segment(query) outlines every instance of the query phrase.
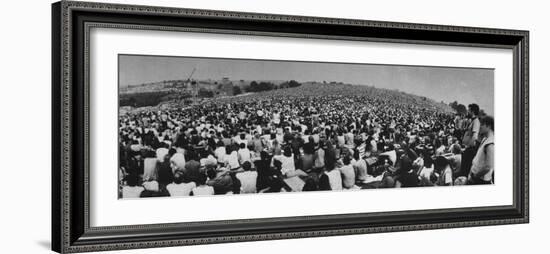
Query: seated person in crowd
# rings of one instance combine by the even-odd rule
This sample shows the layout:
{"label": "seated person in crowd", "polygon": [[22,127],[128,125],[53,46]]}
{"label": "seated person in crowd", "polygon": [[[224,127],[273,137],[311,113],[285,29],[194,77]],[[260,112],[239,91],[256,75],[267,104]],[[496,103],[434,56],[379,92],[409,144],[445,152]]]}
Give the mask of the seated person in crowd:
{"label": "seated person in crowd", "polygon": [[286,177],[288,178],[296,176],[308,176],[305,172],[300,169],[296,169],[295,165],[294,156],[290,147],[286,147],[282,155],[276,156],[272,159],[275,161],[280,161],[281,163],[281,174]]}
{"label": "seated person in crowd", "polygon": [[232,145],[228,146],[226,146],[226,153],[224,157],[223,165],[229,169],[230,170],[236,170],[240,168],[239,158],[238,153],[236,150],[234,150]]}
{"label": "seated person in crowd", "polygon": [[206,185],[207,178],[206,174],[201,174],[198,179],[198,180],[197,184],[199,185],[192,189],[191,194],[191,195],[196,196],[214,195],[215,193],[214,189],[212,186]]}
{"label": "seated person in crowd", "polygon": [[192,189],[196,187],[196,183],[188,180],[186,177],[185,172],[180,170],[177,170],[174,174],[174,182],[166,186],[167,191],[169,192],[170,196],[189,196],[192,190]]}
{"label": "seated person in crowd", "polygon": [[334,167],[334,163],[332,166],[328,167],[327,171],[325,173],[328,178],[331,190],[341,190],[343,189],[341,172]]}
{"label": "seated person in crowd", "polygon": [[353,164],[354,172],[355,170],[356,180],[357,184],[363,184],[366,179],[367,181],[368,173],[368,166],[366,161],[364,158],[360,158],[360,154],[356,151],[353,155],[355,160],[355,163]]}
{"label": "seated person in crowd", "polygon": [[461,148],[459,144],[453,144],[451,147],[451,154],[445,156],[445,158],[449,161],[451,168],[453,172],[453,178],[458,178],[456,177],[462,176],[461,173],[462,152]]}
{"label": "seated person in crowd", "polygon": [[238,154],[239,162],[242,166],[245,162],[251,162],[251,151],[246,147],[245,143],[241,143],[240,145],[239,143],[239,147]]}
{"label": "seated person in crowd", "polygon": [[352,189],[355,185],[355,172],[351,164],[351,160],[349,156],[345,156],[343,159],[343,163],[344,165],[337,170],[341,171],[343,188],[348,189]]}
{"label": "seated person in crowd", "polygon": [[241,189],[241,193],[245,194],[248,193],[256,193],[256,183],[258,175],[257,171],[252,171],[251,168],[252,164],[248,161],[245,161],[242,165],[244,172],[240,172],[236,174],[236,176],[240,181],[242,186]]}
{"label": "seated person in crowd", "polygon": [[234,194],[234,180],[230,173],[232,172],[222,168],[218,170],[211,168],[210,167],[207,171],[208,180],[206,184],[213,187],[216,195]]}
{"label": "seated person in crowd", "polygon": [[434,162],[434,171],[438,174],[438,178],[436,184],[434,185],[441,186],[448,186],[453,185],[453,174],[452,170],[448,161],[445,157],[441,156],[437,156]]}
{"label": "seated person in crowd", "polygon": [[141,194],[145,189],[143,186],[139,186],[138,183],[138,177],[137,177],[133,175],[127,175],[126,180],[126,186],[123,186],[122,191],[122,198],[139,198]]}

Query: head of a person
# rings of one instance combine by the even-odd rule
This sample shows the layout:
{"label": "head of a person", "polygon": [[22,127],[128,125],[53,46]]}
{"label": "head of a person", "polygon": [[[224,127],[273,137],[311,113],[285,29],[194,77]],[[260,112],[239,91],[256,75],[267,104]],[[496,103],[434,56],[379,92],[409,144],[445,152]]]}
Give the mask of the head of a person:
{"label": "head of a person", "polygon": [[433,164],[433,160],[431,156],[427,150],[424,154],[423,158],[424,162],[424,166],[428,168],[431,168]]}
{"label": "head of a person", "polygon": [[380,188],[391,188],[395,187],[395,179],[390,176],[385,176],[382,180],[380,184]]}
{"label": "head of a person", "polygon": [[275,169],[280,170],[282,167],[282,162],[278,160],[274,160],[273,163],[273,164],[275,168]]}
{"label": "head of a person", "polygon": [[451,148],[451,152],[454,154],[461,154],[462,151],[460,145],[458,144],[453,144]]}
{"label": "head of a person", "polygon": [[482,134],[486,134],[494,131],[494,121],[493,117],[489,116],[486,116],[480,119],[480,133]]}
{"label": "head of a person", "polygon": [[173,148],[170,148],[168,154],[165,158],[165,160],[170,158],[175,154],[177,153],[177,150]]}
{"label": "head of a person", "polygon": [[393,166],[393,162],[392,161],[388,155],[380,155],[378,159],[381,163],[381,165],[388,166]]}
{"label": "head of a person", "polygon": [[468,111],[471,115],[475,116],[478,116],[479,114],[480,109],[478,105],[474,103],[475,104],[469,104],[468,107]]}
{"label": "head of a person", "polygon": [[240,143],[239,146],[240,149],[245,149],[246,147],[247,146],[243,143]]}
{"label": "head of a person", "polygon": [[290,147],[286,147],[284,150],[283,155],[286,157],[288,157],[292,156],[292,151]]}
{"label": "head of a person", "polygon": [[252,166],[250,162],[249,161],[245,161],[242,165],[243,170],[246,171],[250,171],[252,167],[250,166]]}
{"label": "head of a person", "polygon": [[349,165],[351,162],[351,157],[349,156],[345,156],[343,159],[344,166],[345,165]]}
{"label": "head of a person", "polygon": [[225,148],[227,156],[228,154],[229,156],[232,152],[232,146],[231,145],[227,145]]}
{"label": "head of a person", "polygon": [[217,174],[216,170],[214,169],[208,169],[206,173],[209,179],[211,180],[216,178]]}
{"label": "head of a person", "polygon": [[232,152],[240,150],[239,149],[239,144],[235,143],[233,144],[232,145],[231,152],[232,150]]}
{"label": "head of a person", "polygon": [[174,173],[174,182],[175,184],[179,184],[183,183],[185,179],[185,175],[184,171],[180,170],[176,170]]}
{"label": "head of a person", "polygon": [[217,170],[218,166],[218,164],[214,164],[211,163],[207,164],[203,170],[200,170],[204,172],[210,170]]}
{"label": "head of a person", "polygon": [[138,177],[135,175],[129,174],[131,175],[127,175],[125,179],[128,186],[133,187],[137,186],[139,184],[138,181]]}
{"label": "head of a person", "polygon": [[199,174],[197,178],[197,185],[205,185],[207,180],[207,175],[203,173],[201,174]]}

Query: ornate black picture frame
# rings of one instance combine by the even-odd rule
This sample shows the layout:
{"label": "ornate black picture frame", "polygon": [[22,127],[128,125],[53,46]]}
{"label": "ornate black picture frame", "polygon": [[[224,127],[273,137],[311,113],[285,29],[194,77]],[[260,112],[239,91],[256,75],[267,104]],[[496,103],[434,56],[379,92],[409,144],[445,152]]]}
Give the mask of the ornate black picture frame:
{"label": "ornate black picture frame", "polygon": [[[63,253],[172,246],[243,241],[251,241],[353,234],[524,223],[529,222],[529,163],[528,159],[529,143],[529,90],[529,35],[527,31],[372,21],[248,13],[81,2],[63,1],[52,5],[52,250]],[[513,128],[513,157],[513,205],[503,206],[387,212],[257,219],[105,227],[91,227],[89,223],[89,144],[88,57],[89,51],[88,32],[91,27],[110,27],[136,29],[174,31],[214,31],[221,33],[385,42],[431,45],[444,45],[512,49],[513,55]]]}

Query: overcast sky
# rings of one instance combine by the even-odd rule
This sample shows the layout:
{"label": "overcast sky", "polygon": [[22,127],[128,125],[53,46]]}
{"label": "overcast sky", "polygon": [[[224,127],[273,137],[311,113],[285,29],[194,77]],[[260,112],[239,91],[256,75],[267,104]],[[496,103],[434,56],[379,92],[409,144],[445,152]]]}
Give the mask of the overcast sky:
{"label": "overcast sky", "polygon": [[492,115],[494,110],[494,71],[490,69],[435,67],[388,65],[333,63],[303,62],[206,58],[125,55],[119,55],[119,83],[121,87],[165,80],[187,79],[194,67],[196,69],[192,79],[220,79],[225,76],[232,80],[280,80],[315,81],[334,81],[355,84],[373,85],[380,88],[395,89],[449,103],[455,100],[463,104],[477,103],[486,112]]}

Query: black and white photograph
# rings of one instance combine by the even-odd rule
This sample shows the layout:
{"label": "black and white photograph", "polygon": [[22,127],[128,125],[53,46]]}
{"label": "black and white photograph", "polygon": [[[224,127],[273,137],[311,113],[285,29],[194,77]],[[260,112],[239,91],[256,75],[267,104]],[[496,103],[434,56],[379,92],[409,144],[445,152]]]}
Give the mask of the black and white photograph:
{"label": "black and white photograph", "polygon": [[220,0],[51,0],[6,1],[2,18],[2,99],[2,144],[3,188],[1,232],[5,239],[0,246],[0,253],[45,253],[266,254],[299,253],[329,254],[348,252],[450,254],[475,253],[529,253],[544,248],[550,222],[547,151],[550,144],[548,106],[550,99],[550,75],[546,75],[550,52],[547,5],[544,1],[513,2],[467,0],[448,5],[435,0],[408,1]]}
{"label": "black and white photograph", "polygon": [[494,153],[494,69],[435,66],[419,66],[217,58],[135,55],[122,55],[118,56],[119,104],[118,130],[119,134],[119,184],[118,197],[122,199],[153,197],[254,194],[317,191],[367,191],[371,189],[495,184]]}

